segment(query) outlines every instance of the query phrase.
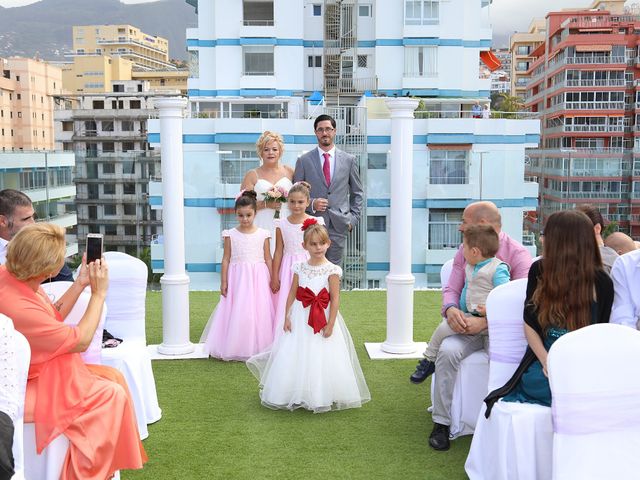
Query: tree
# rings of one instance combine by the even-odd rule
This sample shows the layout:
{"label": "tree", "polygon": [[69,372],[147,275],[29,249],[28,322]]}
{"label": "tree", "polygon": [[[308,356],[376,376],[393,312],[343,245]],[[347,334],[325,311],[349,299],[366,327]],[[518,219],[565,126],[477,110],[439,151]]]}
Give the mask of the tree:
{"label": "tree", "polygon": [[516,118],[515,112],[520,112],[524,110],[524,104],[521,98],[517,96],[513,96],[506,93],[501,93],[496,96],[492,98],[493,104],[492,110],[499,112],[508,112],[502,117],[507,118]]}

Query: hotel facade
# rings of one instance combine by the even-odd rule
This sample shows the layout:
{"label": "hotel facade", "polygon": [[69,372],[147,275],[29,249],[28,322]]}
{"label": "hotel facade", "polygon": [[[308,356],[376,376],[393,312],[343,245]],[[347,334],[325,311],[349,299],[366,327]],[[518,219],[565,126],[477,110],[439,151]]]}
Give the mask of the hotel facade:
{"label": "hotel facade", "polygon": [[[233,205],[244,172],[259,165],[254,143],[265,129],[282,133],[286,145],[282,162],[294,166],[298,156],[316,147],[312,120],[321,113],[331,113],[338,122],[337,146],[357,156],[365,192],[365,204],[359,226],[350,235],[344,264],[346,288],[383,288],[389,268],[390,197],[391,123],[383,97],[408,96],[420,98],[413,138],[414,176],[406,181],[413,186],[412,219],[413,227],[412,270],[418,287],[439,287],[441,265],[453,256],[462,239],[457,229],[465,206],[476,200],[492,200],[501,210],[504,230],[517,240],[530,242],[531,237],[523,231],[523,212],[536,208],[538,184],[525,181],[524,148],[538,146],[540,122],[534,119],[473,119],[471,105],[488,101],[491,80],[480,78],[480,59],[491,47],[490,0],[297,1],[289,0],[227,2],[220,0],[188,0],[198,11],[198,27],[187,30],[187,47],[191,56],[192,76],[189,80],[189,104],[183,124],[186,262],[192,289],[218,289],[222,247],[221,231],[236,224]],[[153,208],[162,208],[162,184],[151,182],[148,190]],[[157,272],[163,269],[163,248],[161,240],[152,247],[152,265]],[[159,121],[149,121],[149,143],[160,146]]]}
{"label": "hotel facade", "polygon": [[623,13],[624,1],[594,2],[591,9],[555,12],[547,14],[545,40],[529,54],[534,58],[528,71],[530,75],[525,103],[528,109],[540,115],[542,122],[541,148],[528,151],[527,176],[540,184],[538,213],[529,218],[532,230],[542,228],[547,217],[555,211],[572,208],[582,203],[591,203],[600,210],[606,221],[616,221],[620,230],[638,238],[640,234],[640,102],[640,63],[638,53],[640,17]]}

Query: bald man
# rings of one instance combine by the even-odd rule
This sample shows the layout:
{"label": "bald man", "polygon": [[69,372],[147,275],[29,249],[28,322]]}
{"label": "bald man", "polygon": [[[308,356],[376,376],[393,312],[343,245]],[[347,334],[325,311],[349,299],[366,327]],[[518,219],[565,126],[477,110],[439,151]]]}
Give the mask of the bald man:
{"label": "bald man", "polygon": [[622,232],[615,232],[607,236],[604,240],[604,245],[616,251],[617,255],[623,255],[626,253],[633,251],[637,249],[636,244],[632,238]]}
{"label": "bald man", "polygon": [[[453,267],[448,283],[443,289],[443,301],[442,314],[447,320],[450,326],[457,334],[446,338],[443,342],[434,363],[425,359],[421,360],[411,378],[412,383],[419,383],[435,371],[435,378],[432,415],[434,427],[429,439],[430,446],[436,450],[447,450],[450,446],[451,406],[455,381],[461,361],[467,356],[476,351],[487,348],[488,339],[486,317],[467,317],[460,309],[459,300],[464,285],[466,264],[461,245],[454,258]],[[500,246],[496,256],[510,266],[511,279],[527,278],[532,259],[528,250],[501,230],[501,217],[498,208],[491,202],[482,201],[470,204],[465,208],[459,229],[462,233],[471,225],[490,224],[499,235]]]}

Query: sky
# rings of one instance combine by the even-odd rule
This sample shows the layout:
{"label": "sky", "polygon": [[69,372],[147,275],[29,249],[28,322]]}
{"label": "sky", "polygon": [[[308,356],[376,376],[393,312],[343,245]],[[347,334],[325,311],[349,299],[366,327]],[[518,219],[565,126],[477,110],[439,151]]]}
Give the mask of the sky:
{"label": "sky", "polygon": [[[515,31],[525,31],[533,17],[544,17],[546,13],[552,10],[559,10],[564,8],[579,7],[585,8],[591,4],[593,0],[493,0],[493,4],[491,7],[491,15],[494,32],[494,36],[498,44],[506,45],[509,35]],[[34,3],[34,0],[0,0],[0,5],[6,7],[10,7]],[[151,0],[120,0],[126,3],[143,3]],[[635,2],[632,0],[628,0],[627,5]]]}

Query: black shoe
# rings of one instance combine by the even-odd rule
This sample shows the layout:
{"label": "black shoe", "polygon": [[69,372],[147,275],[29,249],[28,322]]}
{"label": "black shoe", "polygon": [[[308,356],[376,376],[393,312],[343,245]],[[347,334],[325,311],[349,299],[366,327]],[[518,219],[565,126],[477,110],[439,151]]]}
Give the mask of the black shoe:
{"label": "black shoe", "polygon": [[410,377],[410,381],[415,384],[423,383],[427,378],[435,372],[435,363],[430,361],[426,359],[422,359],[418,364],[415,371]]}
{"label": "black shoe", "polygon": [[430,435],[429,440],[429,445],[435,450],[442,451],[447,451],[450,447],[450,441],[449,436],[450,432],[450,428],[448,425],[444,425],[436,423],[434,423],[434,427]]}

